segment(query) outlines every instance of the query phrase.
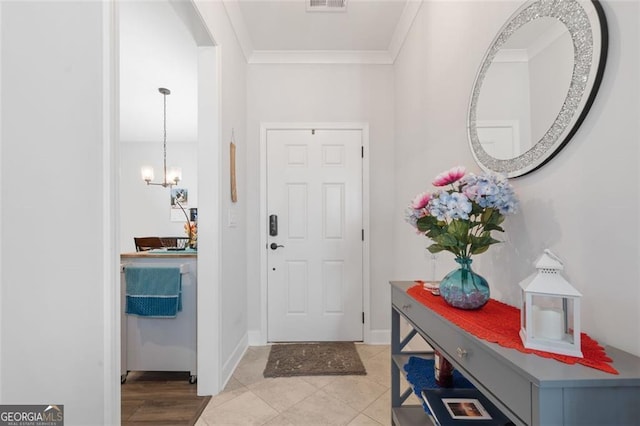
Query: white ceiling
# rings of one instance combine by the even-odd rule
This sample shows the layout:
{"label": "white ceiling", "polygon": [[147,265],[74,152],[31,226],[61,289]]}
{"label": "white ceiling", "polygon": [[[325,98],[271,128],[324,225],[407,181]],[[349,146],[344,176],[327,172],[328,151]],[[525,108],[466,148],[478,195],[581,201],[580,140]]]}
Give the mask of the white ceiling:
{"label": "white ceiling", "polygon": [[[248,63],[363,63],[392,64],[423,0],[347,0],[346,12],[307,12],[305,0],[222,0]],[[163,135],[162,96],[158,91],[159,86],[169,88],[172,94],[167,97],[167,144],[197,141],[197,45],[193,35],[176,12],[175,4],[183,0],[133,0],[120,3],[120,139],[125,142],[156,142],[161,146]]]}
{"label": "white ceiling", "polygon": [[420,5],[423,0],[348,0],[346,10],[335,12],[307,12],[306,0],[223,0],[226,9],[248,63],[393,63]]}

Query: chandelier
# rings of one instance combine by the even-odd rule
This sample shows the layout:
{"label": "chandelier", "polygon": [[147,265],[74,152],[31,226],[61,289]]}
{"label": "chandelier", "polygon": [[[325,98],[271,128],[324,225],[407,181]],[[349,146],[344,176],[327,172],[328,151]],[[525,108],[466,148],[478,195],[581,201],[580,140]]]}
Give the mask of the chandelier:
{"label": "chandelier", "polygon": [[142,178],[148,185],[155,185],[165,187],[171,187],[178,184],[181,179],[181,168],[173,167],[167,170],[166,149],[167,136],[166,129],[166,96],[171,93],[169,89],[165,88],[159,88],[158,90],[163,96],[163,103],[164,107],[163,112],[163,127],[164,131],[163,136],[163,182],[152,182],[154,178],[154,171],[152,166],[143,166],[141,170]]}

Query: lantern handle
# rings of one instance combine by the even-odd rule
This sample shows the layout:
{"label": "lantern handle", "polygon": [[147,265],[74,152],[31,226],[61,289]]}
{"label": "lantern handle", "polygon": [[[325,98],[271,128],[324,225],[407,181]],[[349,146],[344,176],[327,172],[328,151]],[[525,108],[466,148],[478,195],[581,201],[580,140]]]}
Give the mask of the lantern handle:
{"label": "lantern handle", "polygon": [[556,255],[549,249],[545,249],[544,252],[545,253],[552,258],[558,262],[563,266],[564,266],[564,264],[560,258]]}

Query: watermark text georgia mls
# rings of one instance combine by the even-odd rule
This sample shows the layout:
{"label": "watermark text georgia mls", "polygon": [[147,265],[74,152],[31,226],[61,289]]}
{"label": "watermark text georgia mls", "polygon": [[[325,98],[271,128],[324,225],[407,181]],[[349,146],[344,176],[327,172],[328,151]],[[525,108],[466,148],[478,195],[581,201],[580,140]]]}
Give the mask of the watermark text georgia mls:
{"label": "watermark text georgia mls", "polygon": [[64,426],[64,405],[0,405],[0,426]]}

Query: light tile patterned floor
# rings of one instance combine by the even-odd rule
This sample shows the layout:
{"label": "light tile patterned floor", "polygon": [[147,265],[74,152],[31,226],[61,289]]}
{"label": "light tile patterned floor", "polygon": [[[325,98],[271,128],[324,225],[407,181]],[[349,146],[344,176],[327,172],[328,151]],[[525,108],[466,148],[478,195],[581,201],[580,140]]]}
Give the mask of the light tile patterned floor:
{"label": "light tile patterned floor", "polygon": [[213,397],[195,426],[235,425],[303,426],[312,425],[390,425],[390,346],[357,344],[356,346],[367,372],[366,376],[312,376],[285,378],[264,378],[262,374],[266,364],[270,346],[249,347],[225,389],[222,393]]}

